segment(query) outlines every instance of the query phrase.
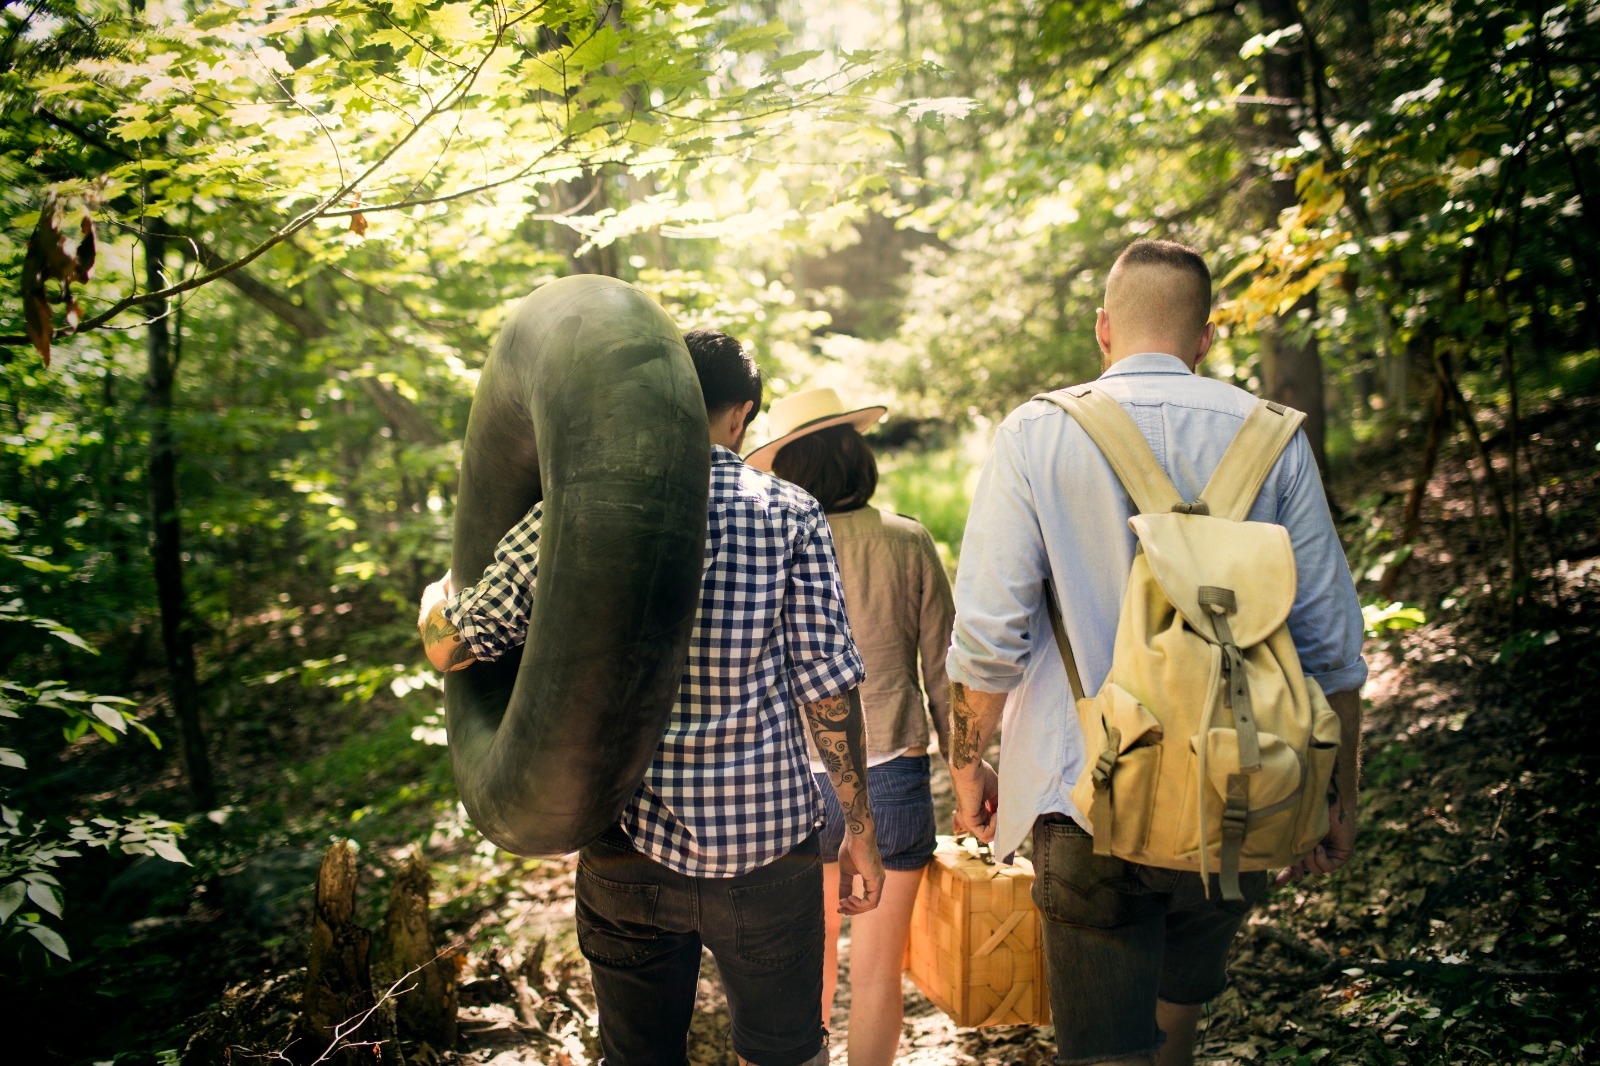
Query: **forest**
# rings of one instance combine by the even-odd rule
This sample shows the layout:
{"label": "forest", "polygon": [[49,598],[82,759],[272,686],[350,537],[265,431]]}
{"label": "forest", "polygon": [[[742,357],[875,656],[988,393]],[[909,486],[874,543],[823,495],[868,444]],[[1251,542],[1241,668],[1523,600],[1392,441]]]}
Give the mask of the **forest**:
{"label": "forest", "polygon": [[[1096,377],[1095,315],[1117,250],[1144,236],[1199,248],[1216,278],[1218,341],[1199,371],[1303,411],[1367,621],[1363,789],[1356,856],[1337,874],[1275,889],[1235,945],[1232,985],[1206,1015],[1202,1063],[1583,1063],[1600,1051],[1595,763],[1600,734],[1587,707],[1600,683],[1600,5],[1588,0],[343,0],[6,0],[0,34],[0,1037],[14,1063],[599,1062],[594,1001],[572,927],[572,858],[518,859],[478,836],[459,805],[446,748],[442,685],[416,640],[417,596],[448,567],[462,443],[479,371],[512,307],[544,283],[573,274],[609,274],[653,296],[680,329],[717,328],[741,339],[764,371],[769,401],[821,385],[890,413],[872,437],[883,472],[877,502],[922,521],[957,574],[971,491],[997,424],[1034,393]],[[957,1029],[908,985],[901,1063],[1048,1063],[1049,1029]],[[342,956],[367,981],[335,1037],[306,1028],[308,958],[334,918],[313,889],[332,862],[346,882]],[[402,925],[456,1011],[430,1022],[405,1013]],[[694,1063],[733,1063],[725,1002],[705,976],[690,1042]]]}

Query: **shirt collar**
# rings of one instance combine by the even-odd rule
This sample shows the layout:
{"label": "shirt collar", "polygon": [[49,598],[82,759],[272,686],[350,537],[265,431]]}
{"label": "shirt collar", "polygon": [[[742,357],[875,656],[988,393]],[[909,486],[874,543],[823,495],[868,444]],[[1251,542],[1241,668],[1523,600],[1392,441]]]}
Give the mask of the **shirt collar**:
{"label": "shirt collar", "polygon": [[711,451],[712,464],[742,463],[743,461],[739,455],[730,449],[718,444],[711,444]]}
{"label": "shirt collar", "polygon": [[1156,352],[1145,352],[1131,355],[1119,360],[1103,373],[1100,377],[1109,377],[1130,374],[1174,374],[1189,375],[1193,373],[1183,361],[1174,355]]}

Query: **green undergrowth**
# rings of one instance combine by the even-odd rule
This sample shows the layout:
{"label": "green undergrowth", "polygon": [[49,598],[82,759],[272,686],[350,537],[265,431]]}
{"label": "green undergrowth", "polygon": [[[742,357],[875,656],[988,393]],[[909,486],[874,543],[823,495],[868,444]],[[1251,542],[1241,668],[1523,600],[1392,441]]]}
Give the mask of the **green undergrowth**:
{"label": "green undergrowth", "polygon": [[914,518],[930,531],[949,570],[953,573],[958,560],[972,493],[987,441],[970,433],[949,447],[933,449],[909,448],[879,455],[880,481],[873,505]]}
{"label": "green undergrowth", "polygon": [[1378,655],[1384,692],[1369,711],[1360,844],[1355,858],[1333,878],[1279,890],[1248,932],[1236,963],[1237,989],[1220,1009],[1249,1034],[1227,1050],[1248,1061],[1468,1064],[1582,1062],[1597,1038],[1596,982],[1591,963],[1600,947],[1591,840],[1600,800],[1593,790],[1598,730],[1583,698],[1600,683],[1600,640],[1591,626],[1571,625],[1560,640],[1495,664],[1493,645],[1480,644],[1486,660],[1475,659],[1473,636],[1461,623],[1423,627],[1391,639]]}
{"label": "green undergrowth", "polygon": [[[1587,1062],[1600,1042],[1600,987],[1592,963],[1600,954],[1594,825],[1600,818],[1600,730],[1591,707],[1600,682],[1600,586],[1591,531],[1600,510],[1600,468],[1582,411],[1551,408],[1540,481],[1522,502],[1528,540],[1525,577],[1517,590],[1507,585],[1505,544],[1486,505],[1475,497],[1470,457],[1459,441],[1444,455],[1416,545],[1402,544],[1402,507],[1416,453],[1392,446],[1366,455],[1360,472],[1333,487],[1349,500],[1343,533],[1371,627],[1358,853],[1335,875],[1277,889],[1247,928],[1235,955],[1233,988],[1216,1005],[1200,1061],[1480,1066]],[[1400,566],[1394,599],[1379,593],[1379,586]]]}

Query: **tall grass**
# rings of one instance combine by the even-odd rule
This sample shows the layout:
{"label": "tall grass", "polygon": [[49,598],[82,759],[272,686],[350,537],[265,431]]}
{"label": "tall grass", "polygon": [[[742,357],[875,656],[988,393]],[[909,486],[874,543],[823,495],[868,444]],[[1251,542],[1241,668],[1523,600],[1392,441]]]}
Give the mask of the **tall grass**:
{"label": "tall grass", "polygon": [[880,480],[874,505],[914,518],[930,530],[948,571],[954,574],[973,491],[990,435],[988,429],[969,431],[951,442],[932,447],[916,446],[878,453]]}

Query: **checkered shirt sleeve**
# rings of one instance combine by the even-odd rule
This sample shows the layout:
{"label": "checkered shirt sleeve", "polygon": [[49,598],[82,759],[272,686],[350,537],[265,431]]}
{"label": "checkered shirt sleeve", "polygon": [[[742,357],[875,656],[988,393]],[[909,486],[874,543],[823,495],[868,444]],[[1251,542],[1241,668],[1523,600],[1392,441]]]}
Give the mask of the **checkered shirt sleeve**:
{"label": "checkered shirt sleeve", "polygon": [[859,683],[865,672],[849,630],[828,528],[818,503],[797,487],[743,465],[730,450],[714,448],[705,568],[700,604],[678,702],[657,755],[621,822],[638,850],[682,874],[699,877],[728,877],[749,872],[790,851],[817,827],[822,813],[805,752],[802,704],[842,693]]}
{"label": "checkered shirt sleeve", "polygon": [[526,640],[534,599],[538,565],[537,547],[542,517],[542,506],[537,504],[506,533],[497,546],[493,560],[476,583],[460,590],[446,600],[442,608],[445,618],[458,630],[463,641],[479,661],[493,661]]}

